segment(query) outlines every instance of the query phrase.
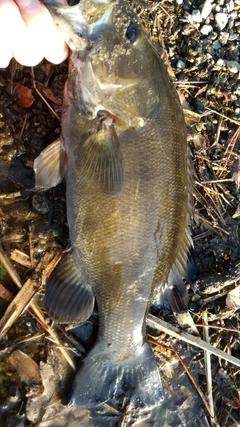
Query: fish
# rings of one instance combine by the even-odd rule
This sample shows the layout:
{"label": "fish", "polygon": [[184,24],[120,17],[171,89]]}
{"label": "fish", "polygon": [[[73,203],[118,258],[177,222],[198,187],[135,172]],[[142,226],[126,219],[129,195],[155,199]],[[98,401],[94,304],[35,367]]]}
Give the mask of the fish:
{"label": "fish", "polygon": [[146,320],[149,309],[157,294],[161,291],[175,312],[187,312],[188,297],[183,277],[187,276],[188,253],[192,245],[189,227],[192,213],[192,169],[182,108],[174,85],[170,79],[164,63],[150,42],[136,14],[125,0],[83,0],[75,6],[63,6],[51,0],[45,3],[56,25],[62,33],[71,50],[68,77],[64,91],[61,138],[48,146],[35,161],[36,187],[50,188],[57,185],[65,176],[67,216],[71,246],[51,275],[46,285],[45,306],[50,317],[57,322],[81,323],[90,317],[96,300],[99,314],[99,329],[96,343],[82,362],[73,382],[68,401],[68,407],[101,408],[105,405],[131,414],[133,420],[137,411],[162,408],[164,395],[156,360],[147,341]]}

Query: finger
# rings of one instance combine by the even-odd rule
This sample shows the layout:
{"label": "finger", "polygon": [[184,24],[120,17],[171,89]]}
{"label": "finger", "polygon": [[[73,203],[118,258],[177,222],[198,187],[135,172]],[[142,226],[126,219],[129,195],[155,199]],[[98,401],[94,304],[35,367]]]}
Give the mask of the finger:
{"label": "finger", "polygon": [[16,60],[24,65],[35,65],[40,62],[43,57],[43,50],[36,43],[35,37],[30,37],[28,29],[24,21],[16,4],[9,0],[0,0],[0,33],[1,45],[5,47],[5,51],[7,56],[9,57],[9,53],[16,58]]}
{"label": "finger", "polygon": [[12,33],[10,30],[9,20],[12,15],[13,19],[16,12],[16,5],[9,1],[4,0],[0,0],[0,67],[5,68],[9,63],[12,56]]}
{"label": "finger", "polygon": [[36,48],[40,48],[44,55],[48,60],[54,63],[59,63],[63,61],[68,55],[68,47],[64,41],[62,36],[55,26],[53,22],[52,18],[46,7],[37,0],[16,0],[22,16],[30,33],[30,37],[34,39],[36,44]]}
{"label": "finger", "polygon": [[1,51],[0,58],[0,68],[6,68],[9,64],[10,61],[12,57],[11,51],[4,48],[0,42],[0,53]]}

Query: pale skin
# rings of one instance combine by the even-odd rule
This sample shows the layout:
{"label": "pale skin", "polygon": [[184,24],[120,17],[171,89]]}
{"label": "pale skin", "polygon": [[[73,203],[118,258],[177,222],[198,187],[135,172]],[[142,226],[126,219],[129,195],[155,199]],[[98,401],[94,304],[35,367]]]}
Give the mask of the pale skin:
{"label": "pale skin", "polygon": [[[13,56],[20,64],[27,66],[36,66],[44,57],[51,62],[57,64],[66,59],[68,55],[68,48],[61,35],[53,23],[51,16],[46,7],[37,0],[0,0],[0,68],[6,68]],[[65,5],[67,0],[57,0]]]}

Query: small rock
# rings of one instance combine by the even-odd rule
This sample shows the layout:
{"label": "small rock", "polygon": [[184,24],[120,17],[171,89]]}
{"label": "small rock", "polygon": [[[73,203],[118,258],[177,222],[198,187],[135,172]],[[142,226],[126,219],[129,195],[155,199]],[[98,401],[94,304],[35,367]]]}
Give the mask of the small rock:
{"label": "small rock", "polygon": [[214,40],[219,36],[218,33],[214,32],[212,32],[209,34],[209,38],[212,40]]}
{"label": "small rock", "polygon": [[223,45],[227,44],[229,37],[229,33],[227,32],[223,32],[223,30],[220,34],[219,39],[220,43]]}
{"label": "small rock", "polygon": [[228,69],[231,72],[229,73],[235,74],[239,72],[240,70],[240,64],[236,61],[225,61],[226,64]]}
{"label": "small rock", "polygon": [[182,69],[184,69],[186,66],[186,64],[183,60],[179,59],[177,63],[177,68]]}
{"label": "small rock", "polygon": [[206,19],[208,17],[212,10],[212,0],[205,0],[204,4],[203,5],[203,9],[202,7],[201,13],[202,19]]}
{"label": "small rock", "polygon": [[239,308],[240,304],[240,286],[237,286],[237,287],[229,292],[226,299],[226,306],[228,307],[235,308]]}
{"label": "small rock", "polygon": [[186,21],[190,23],[191,25],[193,22],[192,15],[187,12],[186,11],[185,16]]}
{"label": "small rock", "polygon": [[221,42],[220,44],[219,40],[215,40],[212,44],[213,49],[216,51],[220,49],[221,47]]}
{"label": "small rock", "polygon": [[228,13],[232,12],[234,9],[234,2],[235,1],[231,0],[226,4],[226,9]]}
{"label": "small rock", "polygon": [[191,18],[192,16],[192,21],[197,23],[201,23],[202,22],[202,18],[200,10],[193,10],[192,13]]}
{"label": "small rock", "polygon": [[81,340],[86,343],[90,338],[93,333],[93,326],[92,322],[88,321],[86,321],[81,324],[81,325],[74,328],[74,334]]}
{"label": "small rock", "polygon": [[233,102],[237,100],[237,95],[233,93],[234,94],[230,94],[230,100]]}
{"label": "small rock", "polygon": [[208,38],[204,38],[203,40],[202,38],[202,45],[205,49],[208,45],[209,47],[210,42]]}
{"label": "small rock", "polygon": [[235,94],[238,96],[240,96],[240,83],[239,83],[236,88],[235,90]]}
{"label": "small rock", "polygon": [[201,33],[205,35],[208,35],[212,30],[212,26],[210,25],[203,25],[201,29],[200,30]]}
{"label": "small rock", "polygon": [[38,194],[34,194],[32,198],[32,205],[35,210],[42,214],[44,214],[48,213],[50,209],[47,202],[46,201],[44,197]]}
{"label": "small rock", "polygon": [[232,12],[229,16],[228,24],[228,28],[231,29],[233,28],[235,20],[237,16],[237,13],[236,12]]}
{"label": "small rock", "polygon": [[229,41],[237,40],[239,38],[239,34],[237,33],[233,33],[229,35]]}
{"label": "small rock", "polygon": [[222,12],[217,12],[215,16],[215,20],[220,30],[223,30],[226,26],[228,22],[228,16],[227,14]]}

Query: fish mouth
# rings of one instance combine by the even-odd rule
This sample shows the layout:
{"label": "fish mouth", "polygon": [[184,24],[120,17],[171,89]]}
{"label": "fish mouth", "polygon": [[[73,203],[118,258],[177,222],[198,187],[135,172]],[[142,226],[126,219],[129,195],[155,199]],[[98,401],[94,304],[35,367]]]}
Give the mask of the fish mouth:
{"label": "fish mouth", "polygon": [[86,40],[94,40],[99,34],[103,27],[112,26],[112,16],[113,8],[117,1],[108,0],[106,1],[99,0],[90,2],[90,10],[84,9],[84,5],[80,2],[73,6],[63,5],[54,0],[47,0],[43,3],[48,9],[54,21],[60,32],[64,33],[65,39],[72,51],[79,49],[80,41],[75,37],[79,37]]}

